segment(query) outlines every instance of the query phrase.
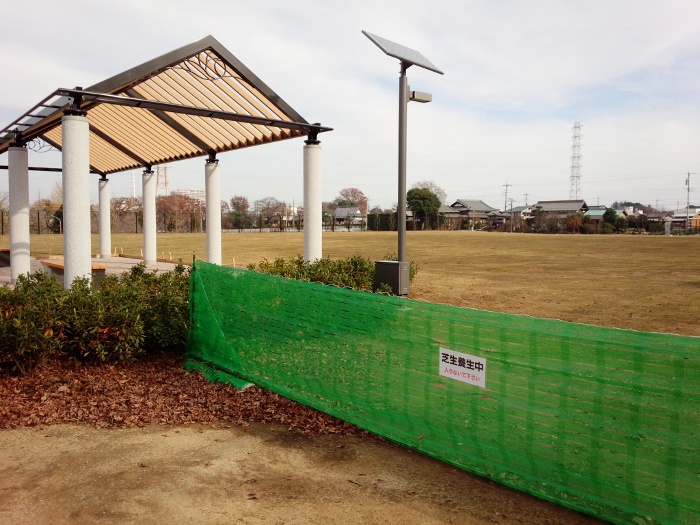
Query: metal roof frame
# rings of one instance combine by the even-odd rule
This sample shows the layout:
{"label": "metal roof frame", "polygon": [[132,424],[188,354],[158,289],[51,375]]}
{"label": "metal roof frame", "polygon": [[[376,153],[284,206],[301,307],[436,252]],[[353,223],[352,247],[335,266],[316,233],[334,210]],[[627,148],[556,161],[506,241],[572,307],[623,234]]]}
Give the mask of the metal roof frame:
{"label": "metal roof frame", "polygon": [[309,123],[212,36],[207,37],[172,51],[87,88],[59,88],[0,131],[0,154],[14,144],[25,144],[36,139],[41,139],[61,150],[61,120],[64,113],[88,114],[90,123],[90,171],[103,175],[190,158],[215,155],[221,152],[303,136],[315,141],[319,133],[332,130],[317,123]]}

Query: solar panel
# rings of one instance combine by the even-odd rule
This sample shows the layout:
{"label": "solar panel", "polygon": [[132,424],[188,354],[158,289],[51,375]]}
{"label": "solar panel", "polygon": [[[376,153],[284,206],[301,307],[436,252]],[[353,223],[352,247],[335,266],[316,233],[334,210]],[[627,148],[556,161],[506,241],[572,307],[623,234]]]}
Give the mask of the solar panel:
{"label": "solar panel", "polygon": [[403,62],[421,67],[440,74],[445,74],[431,62],[421,53],[417,51],[388,40],[363,30],[362,33],[366,36],[382,50],[387,55],[398,59]]}

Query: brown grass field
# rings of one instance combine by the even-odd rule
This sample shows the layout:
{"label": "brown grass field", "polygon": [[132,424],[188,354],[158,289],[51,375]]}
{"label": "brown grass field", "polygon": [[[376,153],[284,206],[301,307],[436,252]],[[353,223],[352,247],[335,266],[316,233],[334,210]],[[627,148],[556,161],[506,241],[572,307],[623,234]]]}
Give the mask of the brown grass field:
{"label": "brown grass field", "polygon": [[[622,328],[700,336],[700,237],[609,235],[550,235],[436,231],[418,232],[407,233],[407,257],[421,268],[410,290],[410,298],[466,307]],[[295,232],[269,233],[223,233],[222,238],[223,264],[241,267],[267,259],[295,256],[303,251],[303,235]],[[323,234],[323,254],[332,258],[359,255],[375,260],[397,251],[397,234],[393,232],[337,232]],[[205,235],[196,234],[158,234],[158,257],[191,262],[194,253],[199,258],[205,258]],[[31,238],[32,256],[62,255],[62,235],[38,235]],[[112,240],[114,249],[119,253],[139,255],[142,244],[141,234],[114,234]],[[0,236],[0,248],[9,247],[9,236]],[[97,251],[98,239],[95,234],[92,241],[93,252]]]}

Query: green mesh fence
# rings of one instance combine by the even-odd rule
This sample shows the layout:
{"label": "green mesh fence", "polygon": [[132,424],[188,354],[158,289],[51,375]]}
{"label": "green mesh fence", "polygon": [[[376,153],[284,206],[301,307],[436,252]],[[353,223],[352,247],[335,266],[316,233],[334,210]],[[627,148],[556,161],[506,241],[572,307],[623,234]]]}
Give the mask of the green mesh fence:
{"label": "green mesh fence", "polygon": [[700,338],[630,331],[460,308],[319,285],[197,262],[192,272],[191,297],[190,367],[200,365],[213,381],[216,370],[249,381],[462,468],[535,495],[617,523],[652,524],[700,524]]}

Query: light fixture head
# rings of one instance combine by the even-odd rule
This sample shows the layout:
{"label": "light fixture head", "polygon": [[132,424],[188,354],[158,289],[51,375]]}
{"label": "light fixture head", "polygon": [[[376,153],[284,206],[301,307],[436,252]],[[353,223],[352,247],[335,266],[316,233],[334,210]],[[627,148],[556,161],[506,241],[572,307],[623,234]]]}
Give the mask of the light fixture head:
{"label": "light fixture head", "polygon": [[411,91],[409,99],[410,101],[414,101],[422,103],[427,103],[432,101],[432,94],[418,91]]}

